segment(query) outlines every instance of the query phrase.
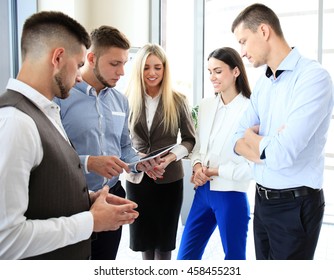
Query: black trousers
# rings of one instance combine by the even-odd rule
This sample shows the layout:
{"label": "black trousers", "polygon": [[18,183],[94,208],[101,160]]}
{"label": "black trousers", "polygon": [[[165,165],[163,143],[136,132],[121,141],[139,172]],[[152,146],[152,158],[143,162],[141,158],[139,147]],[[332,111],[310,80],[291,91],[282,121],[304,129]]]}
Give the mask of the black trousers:
{"label": "black trousers", "polygon": [[[122,230],[122,226],[118,230],[114,231],[108,231],[96,233],[93,236],[91,245],[92,247],[92,253],[91,260],[115,260],[121,238]],[[109,193],[125,198],[125,191],[119,180],[114,187],[110,189]]]}
{"label": "black trousers", "polygon": [[284,198],[268,200],[256,192],[255,197],[254,224],[254,235],[256,258],[259,260],[313,260],[319,236],[323,217],[325,204],[323,190],[318,191],[308,195],[294,198]]}

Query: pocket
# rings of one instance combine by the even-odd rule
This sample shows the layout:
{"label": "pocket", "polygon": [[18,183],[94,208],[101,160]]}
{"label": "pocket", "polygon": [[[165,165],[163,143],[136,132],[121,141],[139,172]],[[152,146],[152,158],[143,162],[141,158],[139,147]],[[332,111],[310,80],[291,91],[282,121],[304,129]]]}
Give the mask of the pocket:
{"label": "pocket", "polygon": [[125,112],[117,112],[113,111],[109,117],[110,118],[107,122],[106,125],[108,126],[107,131],[109,131],[110,135],[110,136],[115,135],[118,137],[120,137],[124,129],[125,122],[126,116]]}

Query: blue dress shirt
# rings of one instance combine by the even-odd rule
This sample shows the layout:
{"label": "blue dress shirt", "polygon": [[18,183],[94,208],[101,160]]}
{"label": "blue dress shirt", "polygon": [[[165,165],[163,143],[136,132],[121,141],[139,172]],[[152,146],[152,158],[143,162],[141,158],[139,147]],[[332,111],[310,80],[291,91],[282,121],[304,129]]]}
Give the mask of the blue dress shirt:
{"label": "blue dress shirt", "polygon": [[280,189],[302,186],[308,186],[314,188],[321,188],[323,181],[324,159],[324,148],[333,108],[333,84],[329,74],[318,62],[302,57],[296,48],[293,48],[287,57],[280,64],[276,73],[282,72],[275,80],[270,68],[267,67],[266,75],[261,76],[251,95],[251,104],[241,120],[239,128],[234,138],[235,142],[243,136],[246,129],[255,125],[260,125],[259,135],[263,136],[260,145],[261,164],[254,164],[253,169],[254,180],[267,188]]}
{"label": "blue dress shirt", "polygon": [[95,191],[99,190],[106,184],[113,187],[119,179],[117,175],[110,180],[92,172],[88,172],[86,165],[88,156],[111,155],[116,156],[125,162],[129,163],[137,161],[139,157],[133,148],[129,134],[128,125],[129,108],[127,98],[121,93],[113,88],[105,88],[97,95],[95,89],[85,82],[81,82],[76,84],[74,88],[71,89],[69,98],[63,99],[55,99],[55,102],[60,106],[62,122],[68,136],[80,156],[81,162],[85,168],[85,174],[88,186],[90,190]]}

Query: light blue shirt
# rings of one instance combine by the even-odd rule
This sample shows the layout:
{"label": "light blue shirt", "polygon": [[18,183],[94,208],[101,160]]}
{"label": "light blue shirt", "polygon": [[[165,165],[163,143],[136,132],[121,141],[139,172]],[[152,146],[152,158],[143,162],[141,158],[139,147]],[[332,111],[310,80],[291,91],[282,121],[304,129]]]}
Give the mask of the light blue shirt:
{"label": "light blue shirt", "polygon": [[105,88],[97,95],[95,89],[85,82],[77,83],[71,90],[69,98],[63,99],[59,99],[55,98],[55,102],[60,106],[60,110],[63,125],[68,136],[78,153],[82,163],[85,168],[85,174],[88,186],[90,190],[95,191],[99,190],[106,184],[113,187],[119,179],[117,175],[110,180],[92,172],[88,173],[86,165],[88,156],[111,155],[116,156],[125,162],[130,163],[137,161],[139,157],[133,148],[129,134],[128,125],[129,106],[127,98],[121,93],[113,88]]}
{"label": "light blue shirt", "polygon": [[246,129],[255,125],[260,125],[259,135],[264,137],[260,143],[261,164],[254,164],[253,169],[254,180],[265,187],[279,189],[301,186],[308,186],[314,188],[322,188],[324,165],[324,149],[333,108],[333,84],[327,71],[323,69],[318,62],[302,57],[295,47],[277,68],[284,71],[275,80],[269,68],[267,68],[266,74],[261,77],[257,83],[251,96],[251,104],[241,120],[239,128],[234,138],[235,142],[243,136]]}

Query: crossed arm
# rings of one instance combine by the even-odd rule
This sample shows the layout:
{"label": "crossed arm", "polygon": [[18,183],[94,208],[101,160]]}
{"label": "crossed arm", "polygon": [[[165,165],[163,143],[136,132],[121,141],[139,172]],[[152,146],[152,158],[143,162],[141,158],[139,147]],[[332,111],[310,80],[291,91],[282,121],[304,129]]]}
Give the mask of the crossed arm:
{"label": "crossed arm", "polygon": [[238,154],[255,163],[260,163],[261,161],[260,156],[260,141],[261,141],[263,137],[259,135],[258,136],[259,130],[259,125],[258,125],[251,127],[246,130],[243,138],[240,138],[236,143],[235,148],[235,152]]}

